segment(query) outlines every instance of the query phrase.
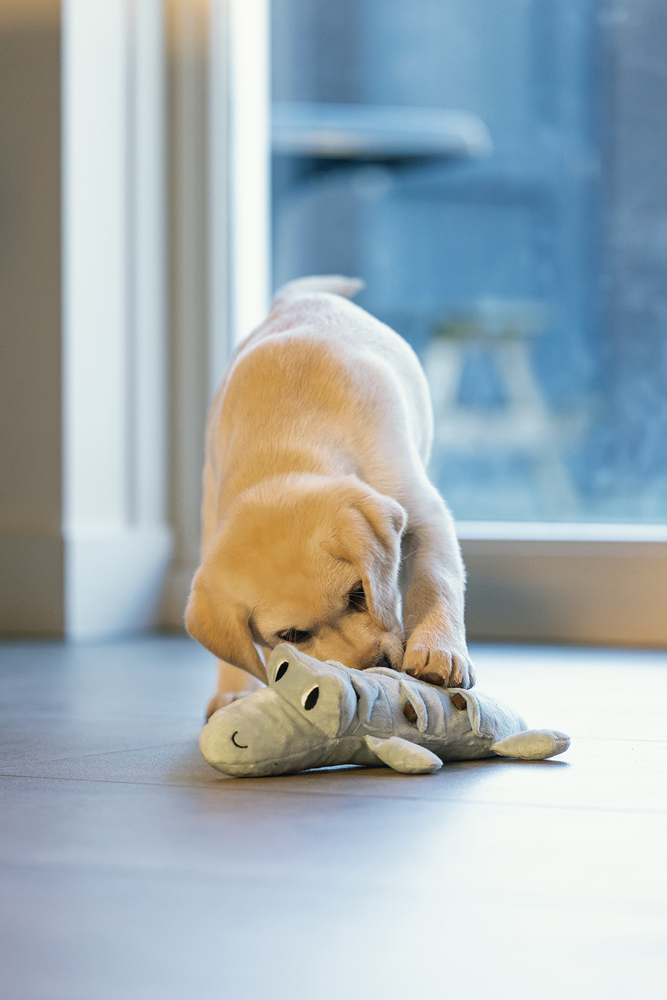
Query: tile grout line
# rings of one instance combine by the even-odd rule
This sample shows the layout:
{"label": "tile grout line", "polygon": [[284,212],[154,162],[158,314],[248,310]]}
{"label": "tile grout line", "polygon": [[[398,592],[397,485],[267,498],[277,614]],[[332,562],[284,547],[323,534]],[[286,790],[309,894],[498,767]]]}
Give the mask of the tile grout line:
{"label": "tile grout line", "polygon": [[[367,797],[375,800],[457,804],[471,806],[526,808],[588,812],[641,815],[667,815],[667,807],[662,809],[627,807],[578,805],[573,803],[552,804],[544,802],[527,802],[452,798],[445,796],[434,797],[415,795],[381,795],[371,794]],[[79,778],[63,776],[17,775],[0,772],[0,778],[42,781],[59,781],[98,784],[124,785],[130,787],[175,788],[209,791],[220,788],[224,784],[235,779],[222,779],[219,784],[184,784],[172,782],[144,782],[94,778]],[[347,792],[325,791],[298,791],[274,789],[269,795],[298,796],[313,796],[337,798],[345,798],[351,801],[363,801],[363,796]],[[234,794],[252,791],[250,788],[237,788]],[[230,792],[234,785],[228,785]]]}
{"label": "tile grout line", "polygon": [[[31,762],[35,764],[51,764],[60,763],[65,761],[84,760],[97,757],[104,757],[124,753],[136,753],[154,749],[160,749],[166,747],[174,747],[190,741],[188,740],[177,740],[177,741],[137,747],[131,747],[115,750],[109,750],[93,753],[73,755],[69,755],[65,757],[39,759]],[[0,776],[4,773],[0,771]]]}

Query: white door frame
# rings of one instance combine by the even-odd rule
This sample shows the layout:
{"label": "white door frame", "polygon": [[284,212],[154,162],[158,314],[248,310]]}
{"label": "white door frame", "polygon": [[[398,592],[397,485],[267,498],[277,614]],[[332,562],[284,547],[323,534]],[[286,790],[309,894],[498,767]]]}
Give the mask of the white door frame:
{"label": "white door frame", "polygon": [[205,416],[234,346],[265,317],[269,300],[270,203],[269,182],[269,0],[166,0],[169,62],[170,266],[170,338],[171,372],[169,433],[170,447],[170,519],[174,534],[174,555],[166,581],[161,617],[163,625],[181,627],[189,586],[199,560],[199,535]]}

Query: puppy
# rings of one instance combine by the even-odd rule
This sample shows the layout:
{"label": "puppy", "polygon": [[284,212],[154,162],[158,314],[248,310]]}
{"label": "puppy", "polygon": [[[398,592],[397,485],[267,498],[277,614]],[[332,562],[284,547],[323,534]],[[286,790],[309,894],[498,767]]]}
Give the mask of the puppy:
{"label": "puppy", "polygon": [[264,655],[283,640],[320,659],[333,659],[358,669],[385,665],[437,684],[468,688],[475,682],[464,633],[464,570],[451,515],[425,473],[431,444],[433,419],[426,380],[415,354],[402,337],[347,300],[363,283],[336,275],[295,280],[276,293],[268,319],[239,346],[211,407],[207,431],[202,518],[202,562],[194,578],[185,617],[188,632],[219,659],[218,688],[208,707],[208,714],[266,680]]}

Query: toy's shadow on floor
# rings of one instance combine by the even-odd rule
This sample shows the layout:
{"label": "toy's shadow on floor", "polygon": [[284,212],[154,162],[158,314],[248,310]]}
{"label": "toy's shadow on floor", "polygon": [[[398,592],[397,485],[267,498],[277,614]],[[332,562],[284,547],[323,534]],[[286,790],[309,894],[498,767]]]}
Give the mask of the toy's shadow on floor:
{"label": "toy's shadow on floor", "polygon": [[388,767],[367,767],[349,764],[318,768],[272,776],[250,777],[234,777],[220,773],[206,763],[196,744],[179,747],[177,760],[175,755],[165,776],[171,784],[186,785],[259,790],[268,787],[276,791],[288,785],[291,792],[320,790],[335,794],[366,790],[381,783],[385,789],[400,788],[402,793],[420,790],[442,788],[443,784],[456,785],[461,792],[469,791],[483,782],[492,784],[494,777],[537,768],[553,772],[570,767],[567,761],[554,759],[531,761],[503,758],[448,762],[439,771],[424,775],[408,775],[399,773]]}
{"label": "toy's shadow on floor", "polygon": [[500,768],[535,768],[539,766],[543,768],[566,768],[570,766],[568,761],[552,759],[540,760],[526,760],[496,757],[498,758],[486,758],[468,761],[455,761],[445,762],[440,770],[427,775],[414,775],[402,774],[389,767],[368,767],[357,765],[342,765],[331,767],[315,768],[300,772],[294,772],[291,776],[297,774],[314,777],[318,775],[326,774],[333,775],[338,773],[347,775],[355,773],[361,776],[382,777],[393,776],[402,780],[416,778],[429,779],[438,777],[443,778],[448,774],[460,774]]}

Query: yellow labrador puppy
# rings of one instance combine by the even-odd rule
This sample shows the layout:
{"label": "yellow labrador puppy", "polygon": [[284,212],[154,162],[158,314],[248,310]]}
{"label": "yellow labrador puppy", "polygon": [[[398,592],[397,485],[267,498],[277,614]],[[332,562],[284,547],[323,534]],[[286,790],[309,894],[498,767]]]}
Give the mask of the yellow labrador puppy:
{"label": "yellow labrador puppy", "polygon": [[289,283],[276,294],[268,319],[240,345],[212,405],[208,422],[204,476],[202,560],[193,582],[185,619],[190,634],[219,658],[219,681],[208,714],[265,680],[264,654],[284,640],[315,657],[336,660],[358,669],[386,665],[440,685],[470,687],[474,682],[464,631],[464,570],[450,512],[425,473],[432,437],[432,414],[426,380],[415,354],[400,336],[346,299],[361,287],[361,282],[336,276],[305,278]]}

